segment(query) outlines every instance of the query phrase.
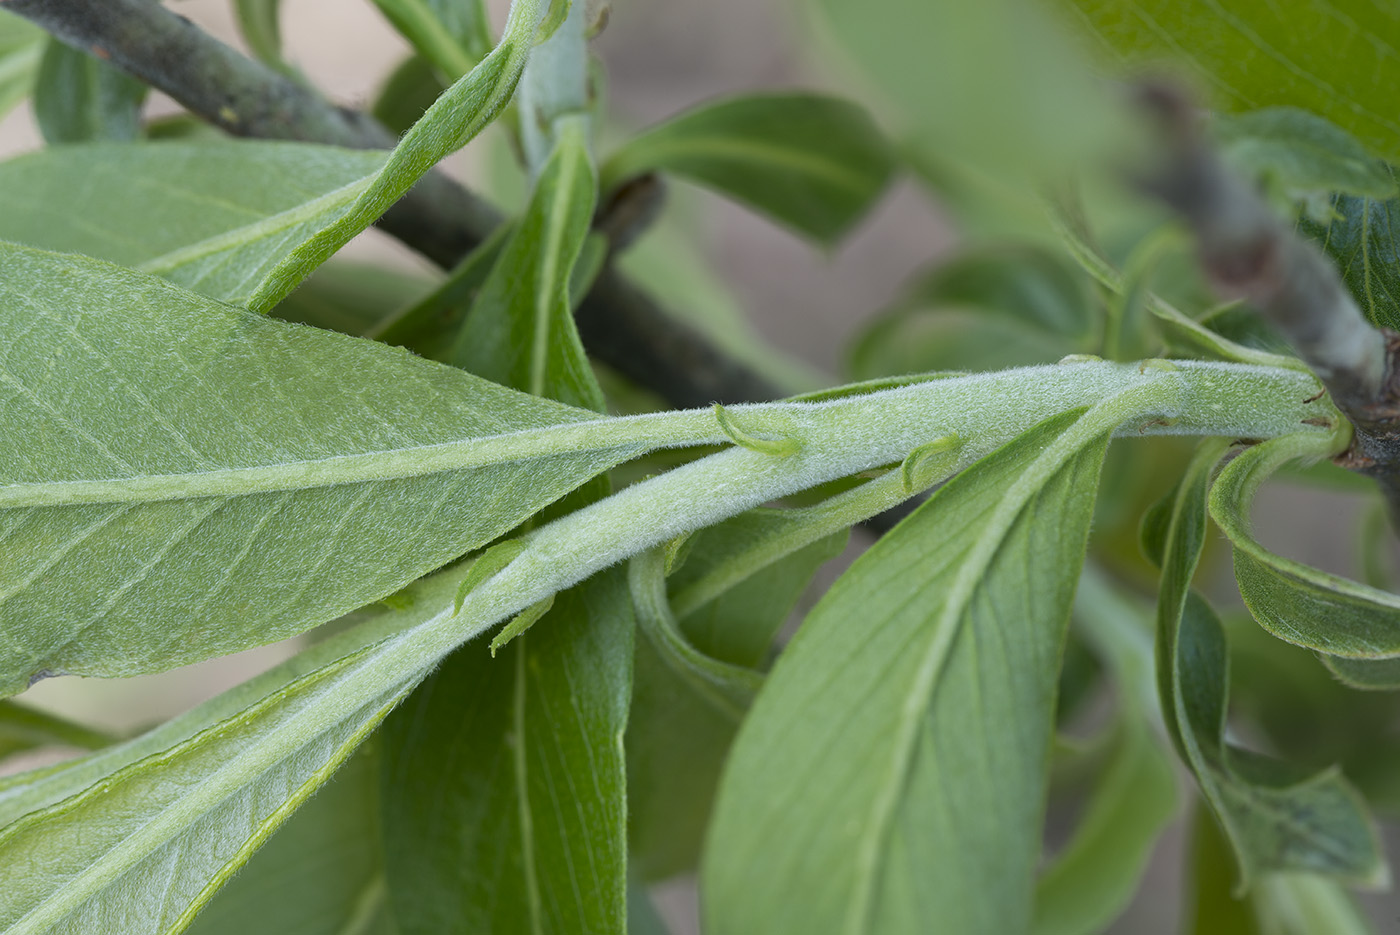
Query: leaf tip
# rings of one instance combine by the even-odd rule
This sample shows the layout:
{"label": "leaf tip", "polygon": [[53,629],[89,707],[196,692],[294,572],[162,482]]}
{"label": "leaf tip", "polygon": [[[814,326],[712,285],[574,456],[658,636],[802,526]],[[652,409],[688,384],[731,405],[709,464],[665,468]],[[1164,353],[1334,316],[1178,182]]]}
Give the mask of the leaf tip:
{"label": "leaf tip", "polygon": [[713,407],[720,430],[736,445],[763,454],[775,457],[787,457],[797,453],[802,447],[801,442],[794,436],[781,436],[777,438],[765,438],[753,435],[740,427],[726,408],[718,402]]}

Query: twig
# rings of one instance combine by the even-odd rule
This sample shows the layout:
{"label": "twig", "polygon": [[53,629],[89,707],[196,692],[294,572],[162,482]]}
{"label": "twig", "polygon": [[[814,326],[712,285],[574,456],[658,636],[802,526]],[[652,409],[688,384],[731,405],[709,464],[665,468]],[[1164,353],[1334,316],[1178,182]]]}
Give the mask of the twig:
{"label": "twig", "polygon": [[1400,529],[1400,335],[1371,327],[1344,286],[1333,263],[1281,221],[1249,183],[1231,172],[1204,140],[1198,118],[1185,95],[1171,85],[1143,84],[1138,98],[1161,129],[1160,165],[1140,183],[1183,217],[1195,235],[1199,262],[1218,290],[1229,297],[1243,299],[1265,316],[1284,336],[1323,383],[1339,410],[1352,422],[1356,432],[1352,446],[1338,462],[1376,479],[1387,501],[1392,519]]}
{"label": "twig", "polygon": [[[192,113],[236,136],[313,142],[357,148],[392,148],[395,136],[364,113],[332,105],[310,89],[227,46],[153,0],[0,0],[0,8],[32,20],[62,41],[104,59],[169,95]],[[610,269],[602,275],[579,315],[580,333],[589,352],[677,407],[771,399],[780,394],[768,381],[710,345],[702,335],[665,314],[650,298]],[[495,209],[444,174],[434,170],[378,222],[379,227],[441,266],[451,267],[490,234],[501,220]]]}

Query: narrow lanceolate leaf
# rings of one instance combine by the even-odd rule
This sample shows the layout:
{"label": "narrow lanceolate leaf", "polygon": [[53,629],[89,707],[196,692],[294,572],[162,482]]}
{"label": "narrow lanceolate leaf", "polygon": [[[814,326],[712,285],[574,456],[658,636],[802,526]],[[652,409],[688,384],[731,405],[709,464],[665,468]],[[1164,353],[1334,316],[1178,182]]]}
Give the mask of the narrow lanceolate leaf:
{"label": "narrow lanceolate leaf", "polygon": [[1129,63],[1180,63],[1223,110],[1249,110],[1278,106],[1298,107],[1325,117],[1355,135],[1378,155],[1388,158],[1400,157],[1400,125],[1391,102],[1400,91],[1400,62],[1390,45],[1375,38],[1394,36],[1400,17],[1395,8],[1362,0],[1316,0],[1304,6],[1274,4],[1265,0],[1247,0],[1227,5],[1207,0],[1063,0],[1110,58]]}
{"label": "narrow lanceolate leaf", "polygon": [[635,870],[644,880],[663,879],[695,868],[725,753],[763,678],[758,671],[705,655],[686,638],[671,612],[666,594],[662,555],[654,551],[637,556],[631,562],[629,576],[639,619],[635,693],[627,730],[629,838]]}
{"label": "narrow lanceolate leaf", "polygon": [[864,215],[887,184],[894,165],[892,151],[865,111],[851,102],[814,94],[782,94],[738,97],[694,109],[646,131],[623,145],[602,167],[602,188],[608,191],[645,172],[672,173],[704,185],[747,204],[824,245],[836,242]]}
{"label": "narrow lanceolate leaf", "polygon": [[1223,156],[1236,167],[1289,194],[1334,193],[1380,199],[1397,196],[1396,186],[1387,166],[1369,153],[1356,139],[1327,120],[1297,108],[1279,107],[1233,116],[1220,116],[1212,126]]}
{"label": "narrow lanceolate leaf", "polygon": [[1358,883],[1376,884],[1386,878],[1386,870],[1374,829],[1364,803],[1334,768],[1312,775],[1289,764],[1225,743],[1229,671],[1224,629],[1209,605],[1189,588],[1203,547],[1207,521],[1207,492],[1212,468],[1226,450],[1223,442],[1205,442],[1179,486],[1160,552],[1164,563],[1158,603],[1158,685],[1167,724],[1176,746],[1197,780],[1207,804],[1226,834],[1238,862],[1240,890],[1248,888],[1262,873],[1294,871],[1316,873]]}
{"label": "narrow lanceolate leaf", "polygon": [[528,397],[383,345],[265,319],[203,299],[161,280],[85,258],[0,246],[0,264],[10,276],[0,284],[0,426],[0,645],[0,689],[13,693],[38,675],[57,673],[123,675],[159,669],[283,638],[388,594],[453,557],[487,543],[593,475],[641,451],[623,440],[546,439],[540,429],[589,419],[588,413]]}
{"label": "narrow lanceolate leaf", "polygon": [[405,935],[492,932],[624,932],[626,913],[626,818],[622,736],[630,696],[633,621],[623,571],[615,568],[559,595],[545,619],[493,657],[485,644],[472,643],[453,655],[386,725],[382,787],[388,878],[394,915]]}
{"label": "narrow lanceolate leaf", "polygon": [[308,274],[376,220],[441,159],[465,145],[493,121],[510,102],[529,55],[542,11],[543,0],[513,0],[501,42],[481,62],[444,92],[403,137],[391,153],[382,169],[370,178],[352,203],[292,249],[260,282],[246,304],[254,311],[267,312],[296,287]]}
{"label": "narrow lanceolate leaf", "polygon": [[1335,443],[1324,437],[1306,439],[1287,436],[1252,447],[1233,460],[1222,472],[1210,496],[1211,515],[1234,545],[1234,571],[1242,598],[1259,624],[1280,639],[1358,663],[1400,657],[1400,596],[1316,569],[1268,551],[1251,533],[1249,515],[1254,496],[1265,479],[1289,461],[1325,456],[1335,451]]}
{"label": "narrow lanceolate leaf", "polygon": [[378,802],[379,758],[374,743],[363,745],[335,775],[282,825],[195,918],[188,935],[242,935],[254,931],[268,935],[395,935],[384,878]]}
{"label": "narrow lanceolate leaf", "polygon": [[774,670],[739,735],[724,776],[704,859],[702,889],[707,922],[718,935],[764,931],[923,933],[933,918],[949,931],[993,935],[1030,927],[1056,678],[1063,636],[1088,530],[1101,458],[1119,413],[1073,411],[1045,421],[953,479],[853,565],[816,607]]}
{"label": "narrow lanceolate leaf", "polygon": [[540,174],[525,212],[515,225],[469,311],[450,357],[451,362],[493,381],[598,411],[603,408],[602,396],[579,342],[570,309],[569,278],[588,232],[596,197],[596,184],[587,146],[586,125],[582,120],[564,120],[558,142]]}
{"label": "narrow lanceolate leaf", "polygon": [[0,163],[0,238],[66,252],[82,253],[128,266],[142,267],[209,297],[243,305],[265,275],[299,243],[352,202],[385,160],[385,154],[303,144],[266,141],[222,141],[201,143],[98,144],[47,149]]}
{"label": "narrow lanceolate leaf", "polygon": [[[1338,195],[1329,203],[1333,218],[1325,224],[1303,217],[1299,223],[1299,229],[1319,244],[1336,263],[1348,288],[1370,320],[1376,325],[1393,329],[1400,328],[1400,197],[1377,198],[1354,195]],[[1386,175],[1394,182],[1394,169],[1386,166]]]}
{"label": "narrow lanceolate leaf", "polygon": [[140,136],[140,110],[148,89],[146,85],[89,53],[50,39],[41,60],[34,90],[34,113],[45,140],[52,145],[104,140],[129,141]]}
{"label": "narrow lanceolate leaf", "polygon": [[450,607],[452,575],[441,575],[406,595],[404,610],[383,610],[361,625],[310,650],[264,676],[145,736],[55,771],[17,777],[0,792],[0,866],[25,870],[8,874],[0,891],[0,930],[9,935],[88,935],[95,932],[165,935],[182,931],[197,911],[271,833],[325,780],[399,699],[428,672],[442,654],[489,622],[469,613],[454,619]]}
{"label": "narrow lanceolate leaf", "polygon": [[4,116],[30,94],[47,39],[43,31],[26,20],[12,14],[0,11],[0,117]]}

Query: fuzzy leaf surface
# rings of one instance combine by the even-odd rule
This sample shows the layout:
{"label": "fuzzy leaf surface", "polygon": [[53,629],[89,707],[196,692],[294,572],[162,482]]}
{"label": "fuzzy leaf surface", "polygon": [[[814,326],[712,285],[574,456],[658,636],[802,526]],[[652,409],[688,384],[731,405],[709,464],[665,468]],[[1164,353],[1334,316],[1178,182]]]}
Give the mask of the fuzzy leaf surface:
{"label": "fuzzy leaf surface", "polygon": [[1074,411],[1045,421],[954,478],[854,564],[819,603],[775,667],[739,735],[724,775],[703,865],[702,889],[707,921],[718,935],[755,931],[920,933],[935,916],[950,930],[991,935],[1030,927],[1056,676],[1065,624],[1083,556],[1100,464],[1114,421]]}
{"label": "fuzzy leaf surface", "polygon": [[1223,441],[1205,442],[1179,485],[1161,550],[1163,570],[1158,601],[1158,687],[1169,732],[1200,787],[1207,804],[1226,834],[1238,863],[1241,890],[1267,872],[1314,872],[1358,883],[1377,883],[1387,873],[1374,828],[1363,801],[1334,768],[1311,775],[1292,765],[1225,742],[1229,674],[1227,646],[1223,629],[1212,608],[1189,587],[1203,548],[1207,524],[1207,492],[1212,468],[1226,450]]}
{"label": "fuzzy leaf surface", "polygon": [[1333,446],[1325,438],[1307,441],[1286,437],[1251,447],[1232,461],[1222,472],[1210,496],[1210,513],[1234,546],[1234,570],[1241,595],[1258,624],[1280,639],[1324,653],[1359,662],[1375,659],[1387,660],[1400,656],[1400,596],[1337,576],[1273,553],[1255,539],[1250,529],[1249,512],[1256,492],[1265,479],[1290,460],[1327,454]]}
{"label": "fuzzy leaf surface", "polygon": [[384,165],[384,153],[272,141],[223,141],[128,144],[94,144],[52,148],[0,162],[0,238],[66,252],[82,253],[127,266],[140,267],[217,300],[244,305],[264,276],[306,237],[352,202],[366,180]]}
{"label": "fuzzy leaf surface", "polygon": [[10,778],[0,791],[0,866],[27,868],[0,890],[0,931],[10,934],[121,932],[136,935],[180,932],[207,900],[296,807],[321,785],[386,713],[429,670],[440,655],[481,628],[480,617],[450,617],[451,575],[440,575],[417,585],[398,610],[381,610],[358,626],[142,737],[62,767]]}
{"label": "fuzzy leaf surface", "polygon": [[0,263],[12,275],[0,284],[4,354],[0,363],[0,423],[9,427],[0,443],[0,585],[0,687],[12,693],[40,673],[123,675],[160,669],[283,638],[382,597],[454,557],[488,542],[590,477],[640,452],[639,446],[615,440],[549,439],[548,427],[588,420],[591,414],[523,395],[383,345],[271,320],[202,298],[161,280],[94,260],[4,245]]}
{"label": "fuzzy leaf surface", "polygon": [[383,872],[378,799],[379,760],[373,742],[361,747],[336,774],[282,825],[196,917],[188,935],[235,935],[255,931],[269,935],[395,935],[398,931],[389,913]]}

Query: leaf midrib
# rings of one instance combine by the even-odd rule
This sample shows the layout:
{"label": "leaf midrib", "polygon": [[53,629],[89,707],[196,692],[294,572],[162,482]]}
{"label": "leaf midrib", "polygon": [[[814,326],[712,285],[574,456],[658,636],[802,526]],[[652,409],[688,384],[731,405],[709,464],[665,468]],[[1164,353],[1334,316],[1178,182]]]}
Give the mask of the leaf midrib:
{"label": "leaf midrib", "polygon": [[884,789],[874,800],[863,840],[857,844],[855,891],[844,929],[852,935],[869,930],[874,908],[874,884],[881,862],[881,843],[888,837],[897,805],[899,789],[908,781],[916,731],[927,711],[927,701],[959,631],[962,617],[1007,533],[1032,498],[1047,485],[1064,465],[1100,436],[1112,430],[1117,414],[1131,409],[1136,392],[1128,390],[1108,398],[1084,414],[1041,453],[1005,493],[952,580],[950,592],[895,727],[894,760],[884,775]]}
{"label": "leaf midrib", "polygon": [[101,479],[20,483],[0,486],[0,509],[116,503],[145,503],[207,497],[237,496],[414,477],[443,472],[474,469],[553,456],[593,453],[610,449],[636,449],[636,453],[658,446],[723,443],[725,437],[717,430],[712,413],[703,411],[635,417],[593,419],[434,444],[245,467]]}

